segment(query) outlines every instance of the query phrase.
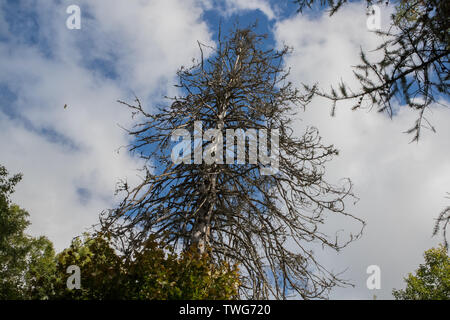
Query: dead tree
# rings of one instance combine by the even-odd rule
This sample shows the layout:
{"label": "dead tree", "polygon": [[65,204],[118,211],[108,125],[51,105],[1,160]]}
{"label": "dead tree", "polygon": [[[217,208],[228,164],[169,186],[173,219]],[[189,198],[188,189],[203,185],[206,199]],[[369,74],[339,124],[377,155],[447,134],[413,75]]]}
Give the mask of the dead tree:
{"label": "dead tree", "polygon": [[[126,183],[120,184],[119,191],[125,192],[124,200],[117,208],[104,213],[101,219],[104,230],[117,237],[126,238],[126,246],[137,248],[151,234],[161,242],[182,249],[195,245],[202,251],[208,249],[214,261],[240,264],[242,279],[241,293],[243,297],[260,298],[284,298],[295,293],[304,298],[324,298],[332,286],[348,284],[319,264],[312,249],[313,244],[339,251],[361,235],[364,222],[346,212],[344,206],[348,199],[354,199],[348,178],[336,185],[324,181],[324,164],[339,153],[334,147],[322,144],[316,128],[304,128],[303,136],[297,137],[290,126],[295,114],[294,109],[307,103],[311,97],[302,95],[287,80],[288,73],[283,66],[283,57],[290,51],[287,47],[280,51],[263,49],[264,36],[256,35],[251,27],[243,29],[236,28],[227,36],[219,36],[217,47],[213,48],[199,43],[201,58],[190,68],[181,68],[178,73],[180,96],[172,97],[168,105],[159,107],[153,112],[146,111],[137,97],[134,104],[124,103],[141,119],[129,132],[133,139],[130,151],[138,153],[146,162],[145,175],[139,185],[130,188]],[[223,133],[223,145],[234,144],[236,137],[227,137],[226,130],[265,130],[272,138],[266,143],[258,139],[259,157],[262,149],[271,150],[269,156],[278,158],[278,167],[273,174],[264,173],[262,164],[250,160],[256,149],[248,143],[244,146],[245,163],[238,163],[238,148],[224,149],[215,139],[200,139],[201,143],[187,142],[184,149],[199,150],[216,158],[213,163],[195,161],[196,155],[182,152],[185,162],[175,163],[171,159],[174,143],[171,139],[176,130],[185,129],[194,136],[199,133],[199,121],[203,130],[216,129]],[[328,214],[345,217],[357,223],[357,232],[341,241],[336,235],[328,236],[322,228]],[[275,144],[272,133],[279,131],[278,148],[272,148]],[[207,49],[211,55],[204,59]],[[226,161],[231,156],[233,162]]]}

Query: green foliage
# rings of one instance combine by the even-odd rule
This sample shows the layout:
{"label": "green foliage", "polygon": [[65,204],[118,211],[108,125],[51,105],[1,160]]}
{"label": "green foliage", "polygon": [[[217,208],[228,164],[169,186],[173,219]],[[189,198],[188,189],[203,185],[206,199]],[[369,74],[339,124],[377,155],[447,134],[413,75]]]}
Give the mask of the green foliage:
{"label": "green foliage", "polygon": [[444,246],[440,246],[440,247],[427,250],[424,255],[425,259],[425,264],[420,265],[414,276],[411,272],[405,280],[407,285],[404,290],[393,290],[394,297],[398,300],[450,300],[450,259]]}
{"label": "green foliage", "polygon": [[138,283],[142,283],[141,287],[132,288],[132,297],[141,299],[230,299],[237,296],[237,291],[239,284],[238,270],[236,266],[231,267],[225,263],[218,266],[214,265],[208,253],[201,254],[193,247],[189,250],[177,255],[170,247],[167,253],[157,246],[156,242],[149,240],[145,245],[144,250],[137,254],[135,259],[131,262],[128,269],[132,280]]}
{"label": "green foliage", "polygon": [[40,290],[40,284],[36,283],[37,274],[43,283],[48,280],[48,274],[51,273],[55,266],[53,245],[47,238],[43,237],[35,238],[25,234],[25,230],[30,224],[28,220],[29,215],[28,212],[18,206],[11,203],[10,197],[14,190],[15,185],[22,179],[20,173],[9,178],[7,169],[0,165],[0,299],[19,299],[44,298],[45,294]]}
{"label": "green foliage", "polygon": [[[123,267],[121,259],[109,245],[105,239],[100,237],[92,238],[85,236],[84,240],[78,237],[74,239],[69,247],[58,254],[56,258],[57,264],[55,278],[50,287],[46,290],[51,293],[50,299],[116,299],[120,298],[122,285],[121,268]],[[79,267],[81,271],[81,289],[71,290],[67,289],[67,279],[71,275],[67,274],[67,268],[71,265],[75,265]]]}
{"label": "green foliage", "polygon": [[[92,236],[85,235],[83,240],[79,238],[74,240],[69,248],[57,255],[57,277],[48,291],[53,293],[51,299],[131,299],[141,299],[145,300],[152,299],[230,299],[236,296],[239,284],[237,268],[223,264],[215,267],[208,254],[199,255],[194,249],[178,254],[169,248],[163,250],[155,241],[149,240],[139,252],[133,252],[128,258],[119,254],[113,249],[111,241],[106,237],[100,235]],[[69,276],[66,271],[69,265],[76,265],[80,267],[81,273],[81,289],[67,290],[66,280]]]}
{"label": "green foliage", "polygon": [[[400,26],[405,24],[406,23],[414,22],[421,17],[421,8],[419,6],[413,5],[406,0],[401,0],[395,7],[394,22],[395,24]],[[420,6],[420,1],[419,4]]]}
{"label": "green foliage", "polygon": [[[239,283],[237,266],[231,267],[226,264],[214,265],[208,253],[201,255],[194,249],[179,254],[170,248],[163,249],[154,241],[149,239],[139,251],[132,252],[129,256],[120,255],[114,250],[111,239],[101,235],[78,237],[73,240],[70,247],[55,256],[52,243],[45,237],[34,238],[24,233],[29,224],[29,213],[11,202],[10,196],[14,191],[14,187],[22,179],[20,174],[9,177],[5,167],[0,166],[0,300],[11,299],[153,299],[230,299],[236,296]],[[81,289],[68,290],[67,279],[71,276],[65,272],[70,265],[77,265],[81,271]]]}

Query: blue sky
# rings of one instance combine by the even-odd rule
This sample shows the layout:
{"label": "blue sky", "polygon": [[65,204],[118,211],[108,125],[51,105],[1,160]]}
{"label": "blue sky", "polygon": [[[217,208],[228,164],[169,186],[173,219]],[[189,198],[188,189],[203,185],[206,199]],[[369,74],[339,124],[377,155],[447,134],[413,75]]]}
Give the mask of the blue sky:
{"label": "blue sky", "polygon": [[[24,179],[17,189],[14,200],[32,213],[30,233],[47,235],[59,249],[66,247],[72,238],[97,222],[98,214],[118,201],[113,195],[117,180],[127,178],[131,184],[139,181],[140,160],[119,147],[129,144],[130,139],[118,125],[128,127],[133,125],[129,111],[117,103],[117,99],[131,101],[135,92],[148,110],[163,101],[162,96],[178,94],[174,87],[176,70],[182,65],[190,65],[193,57],[199,58],[197,40],[211,45],[216,41],[219,21],[225,33],[238,19],[241,26],[258,21],[258,31],[268,34],[267,47],[292,46],[294,51],[285,62],[291,69],[291,81],[298,84],[320,82],[325,88],[343,79],[356,87],[350,67],[358,63],[359,46],[368,49],[377,47],[379,39],[366,28],[365,5],[353,2],[331,18],[324,12],[317,9],[307,14],[297,14],[295,5],[286,1],[246,0],[227,0],[218,2],[213,0],[77,1],[12,1],[0,0],[0,151],[0,162],[12,172],[24,172]],[[386,115],[366,111],[350,112],[351,105],[339,104],[335,118],[330,117],[330,104],[317,98],[294,122],[294,130],[301,135],[307,125],[316,125],[326,143],[333,144],[340,150],[340,156],[330,163],[327,169],[328,180],[337,182],[344,177],[352,178],[359,201],[348,208],[351,213],[366,220],[368,224],[363,238],[339,254],[316,249],[324,264],[336,272],[348,268],[345,276],[355,283],[355,288],[336,289],[331,298],[371,298],[374,293],[380,298],[391,298],[390,290],[402,286],[402,278],[422,261],[422,252],[440,242],[431,236],[434,219],[448,201],[445,197],[450,181],[450,144],[449,112],[436,105],[427,115],[437,130],[437,134],[425,131],[420,144],[408,144],[411,138],[403,133],[415,121],[415,114],[406,108],[401,108],[393,122]],[[366,267],[372,264],[380,265],[382,274],[382,290],[371,291],[366,288]],[[66,29],[66,8],[73,4],[80,5],[82,23],[80,31]],[[353,227],[330,216],[324,228],[332,234],[341,228],[351,232]],[[383,26],[387,26],[390,8],[382,8]]]}

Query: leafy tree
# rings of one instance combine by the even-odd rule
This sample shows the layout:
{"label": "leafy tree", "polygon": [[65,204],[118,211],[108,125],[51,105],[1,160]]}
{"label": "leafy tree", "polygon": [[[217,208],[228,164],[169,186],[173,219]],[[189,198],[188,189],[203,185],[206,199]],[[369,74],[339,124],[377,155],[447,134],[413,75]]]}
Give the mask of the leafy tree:
{"label": "leafy tree", "polygon": [[[224,264],[217,266],[212,263],[207,253],[201,255],[194,250],[178,254],[169,248],[164,251],[154,240],[148,240],[140,251],[135,251],[130,259],[118,254],[113,248],[111,240],[100,235],[92,236],[85,235],[84,239],[78,238],[74,239],[70,247],[58,254],[56,279],[46,290],[51,293],[50,299],[93,299],[97,300],[110,299],[148,300],[153,299],[163,300],[168,299],[231,299],[236,296],[239,284],[237,268]],[[67,276],[66,271],[69,265],[75,265],[79,267],[81,272],[81,288],[69,290],[66,285]]]}
{"label": "leafy tree", "polygon": [[20,299],[45,298],[45,293],[41,291],[40,286],[35,280],[38,276],[44,284],[47,282],[51,273],[55,266],[54,259],[54,251],[52,243],[45,237],[34,238],[24,233],[29,224],[28,217],[28,212],[16,205],[11,203],[10,196],[14,191],[14,187],[21,179],[20,173],[8,178],[8,172],[5,167],[0,165],[0,299]]}
{"label": "leafy tree", "polygon": [[406,287],[404,290],[393,290],[394,297],[398,300],[450,300],[450,258],[447,253],[445,248],[442,244],[440,247],[427,250],[424,255],[425,259],[425,264],[420,265],[414,276],[411,272],[406,279],[405,277]]}
{"label": "leafy tree", "polygon": [[[239,283],[237,267],[224,263],[216,264],[212,262],[208,253],[200,254],[194,249],[178,255],[171,247],[164,250],[153,240],[148,240],[139,251],[134,251],[129,258],[119,255],[113,248],[111,239],[99,235],[74,238],[70,247],[64,250],[56,256],[51,242],[45,237],[34,238],[25,234],[25,230],[29,225],[28,212],[11,203],[10,197],[16,184],[22,179],[20,174],[9,177],[5,167],[0,166],[0,300],[9,299],[184,299],[230,299],[236,296]],[[69,276],[66,272],[69,265],[79,266],[82,273],[82,285],[80,290],[68,290],[67,281]]]}
{"label": "leafy tree", "polygon": [[[49,293],[50,299],[116,299],[120,297],[122,284],[120,275],[122,264],[119,256],[117,256],[113,248],[111,248],[105,239],[99,237],[95,238],[88,238],[87,234],[85,239],[78,237],[74,239],[69,247],[57,255],[56,259],[57,265],[54,276],[54,280],[44,289]],[[71,290],[67,289],[67,280],[69,276],[66,269],[72,265],[78,266],[81,271],[81,289]]]}
{"label": "leafy tree", "polygon": [[[289,52],[288,47],[279,51],[263,49],[264,36],[255,34],[251,27],[242,29],[237,28],[225,36],[219,35],[217,47],[211,48],[199,43],[201,59],[189,68],[182,67],[178,73],[180,96],[170,98],[169,104],[152,113],[144,109],[138,98],[133,105],[122,101],[142,120],[128,132],[134,137],[130,150],[139,153],[148,164],[143,168],[144,176],[140,185],[130,187],[126,181],[118,188],[126,194],[119,208],[104,213],[102,220],[103,229],[115,236],[127,238],[124,251],[138,247],[152,234],[163,244],[178,246],[185,250],[194,244],[202,253],[209,245],[214,262],[226,261],[241,266],[242,284],[240,294],[252,298],[284,298],[291,294],[298,294],[305,298],[323,298],[333,286],[345,283],[320,264],[311,250],[311,243],[316,243],[338,251],[360,236],[361,232],[342,241],[325,233],[321,227],[328,213],[352,218],[363,224],[361,220],[346,213],[344,207],[347,197],[351,197],[351,183],[347,179],[340,185],[334,185],[324,180],[325,164],[339,153],[334,147],[322,144],[317,128],[309,128],[298,138],[289,126],[295,115],[293,108],[306,104],[310,96],[303,96],[286,80],[288,73],[283,67],[283,57]],[[227,131],[241,130],[263,130],[267,133],[279,132],[279,142],[272,136],[266,146],[259,144],[260,154],[272,148],[271,157],[279,159],[278,172],[265,175],[263,166],[250,160],[253,147],[250,143],[236,152],[234,136],[227,140]],[[203,153],[205,158],[214,158],[211,162],[199,161],[183,152],[185,162],[173,163],[171,155],[171,136],[177,130],[185,129],[192,134],[199,134],[198,122],[202,123],[202,130],[217,129],[219,135],[185,145]],[[245,164],[235,161],[241,150]],[[204,59],[204,50],[211,50],[209,58]],[[221,134],[227,150],[219,143]]]}

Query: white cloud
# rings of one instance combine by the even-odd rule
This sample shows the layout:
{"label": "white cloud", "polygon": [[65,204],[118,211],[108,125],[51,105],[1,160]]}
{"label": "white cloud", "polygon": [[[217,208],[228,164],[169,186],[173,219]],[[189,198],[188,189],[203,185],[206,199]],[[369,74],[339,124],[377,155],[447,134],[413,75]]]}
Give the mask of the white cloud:
{"label": "white cloud", "polygon": [[[201,3],[194,1],[81,1],[82,30],[68,30],[65,25],[67,16],[64,4],[50,3],[33,6],[30,1],[25,4],[35,14],[39,24],[39,44],[32,44],[9,34],[11,42],[0,42],[0,83],[17,96],[11,101],[2,100],[0,107],[0,125],[2,132],[0,139],[1,161],[11,172],[23,172],[24,180],[19,185],[13,200],[31,212],[31,233],[48,235],[59,250],[68,245],[71,239],[99,220],[97,214],[113,205],[115,183],[121,178],[137,179],[139,162],[123,150],[119,155],[115,150],[129,143],[129,138],[117,124],[127,127],[131,125],[130,112],[116,102],[117,99],[132,99],[132,89],[142,99],[148,108],[155,102],[153,98],[171,92],[176,70],[182,65],[190,64],[192,57],[198,56],[197,40],[210,41],[210,35],[205,23],[201,21]],[[99,61],[104,61],[104,67],[99,68]],[[0,24],[6,24],[5,20],[0,17]]]}
{"label": "white cloud", "polygon": [[245,11],[258,10],[265,14],[269,20],[275,19],[276,15],[272,6],[269,1],[263,0],[226,0],[224,3],[224,13],[227,15],[231,15],[239,11]]}
{"label": "white cloud", "polygon": [[[444,196],[450,185],[450,129],[448,125],[450,118],[449,111],[436,106],[428,116],[437,130],[437,135],[425,130],[419,144],[408,144],[412,137],[403,133],[412,126],[417,114],[403,106],[393,120],[382,114],[363,110],[356,112],[350,110],[352,105],[345,103],[338,104],[336,117],[330,117],[330,101],[318,98],[298,117],[304,119],[296,124],[299,132],[307,125],[317,126],[326,143],[334,144],[340,151],[340,155],[328,164],[328,179],[335,181],[342,177],[350,177],[355,185],[355,192],[361,201],[348,209],[351,213],[366,220],[367,224],[363,238],[354,243],[339,254],[323,253],[323,264],[337,271],[350,267],[344,276],[354,281],[356,288],[332,290],[332,298],[350,299],[355,298],[371,299],[374,293],[380,298],[391,298],[391,289],[404,287],[402,278],[415,269],[422,261],[422,252],[440,242],[438,238],[431,238],[434,220],[446,203]],[[318,81],[325,90],[332,84],[336,85],[342,79],[353,87],[358,88],[351,72],[351,67],[359,62],[359,45],[368,50],[375,48],[379,42],[376,36],[366,30],[365,7],[360,4],[349,4],[331,18],[327,15],[313,19],[299,15],[278,23],[275,29],[275,37],[279,44],[285,43],[294,47],[294,54],[285,62],[291,69],[292,78],[298,85],[302,82],[311,84]],[[379,265],[381,269],[381,290],[370,291],[366,287],[366,267],[373,264]],[[387,21],[388,13],[385,9],[383,21]]]}

